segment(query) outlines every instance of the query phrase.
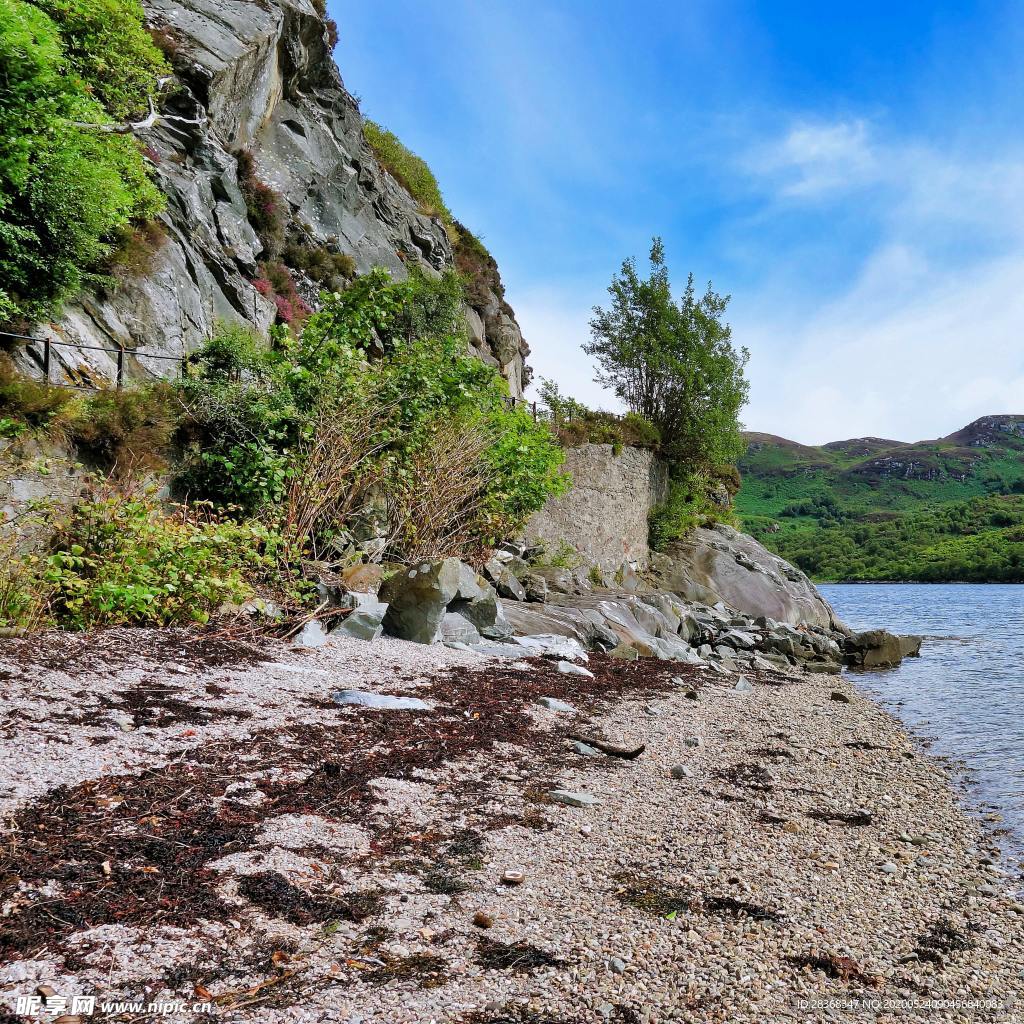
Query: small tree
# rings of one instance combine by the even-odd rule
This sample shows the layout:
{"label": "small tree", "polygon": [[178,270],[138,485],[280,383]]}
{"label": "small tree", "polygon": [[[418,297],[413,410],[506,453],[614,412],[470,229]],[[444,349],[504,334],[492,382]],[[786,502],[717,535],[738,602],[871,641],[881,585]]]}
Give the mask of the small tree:
{"label": "small tree", "polygon": [[654,238],[650,252],[651,274],[645,280],[638,275],[634,259],[626,259],[609,287],[610,308],[595,307],[591,325],[592,340],[582,347],[597,358],[599,369],[594,380],[610,388],[634,412],[653,422],[661,431],[663,451],[674,464],[686,468],[732,463],[743,451],[738,415],[749,394],[743,371],[750,356],[744,347],[737,351],[731,343],[731,327],[722,320],[730,297],[717,295],[710,286],[702,297],[696,298],[692,273],[678,304],[673,298],[661,238]]}

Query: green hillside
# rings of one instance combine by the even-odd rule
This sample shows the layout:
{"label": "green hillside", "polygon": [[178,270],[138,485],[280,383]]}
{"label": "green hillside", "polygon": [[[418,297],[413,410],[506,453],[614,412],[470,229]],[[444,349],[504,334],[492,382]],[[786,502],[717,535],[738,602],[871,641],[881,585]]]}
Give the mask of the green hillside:
{"label": "green hillside", "polygon": [[868,437],[809,447],[767,434],[747,434],[748,451],[739,464],[744,480],[735,504],[746,529],[773,550],[820,580],[915,580],[1024,581],[1024,415],[986,416],[944,439],[910,443]]}

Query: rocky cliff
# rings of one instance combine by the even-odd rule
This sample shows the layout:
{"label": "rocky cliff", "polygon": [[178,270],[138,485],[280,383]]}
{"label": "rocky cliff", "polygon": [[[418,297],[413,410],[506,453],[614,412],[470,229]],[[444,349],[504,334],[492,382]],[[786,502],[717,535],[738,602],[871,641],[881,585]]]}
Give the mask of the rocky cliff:
{"label": "rocky cliff", "polygon": [[[260,284],[260,262],[276,256],[252,227],[243,187],[253,179],[282,205],[284,252],[312,252],[350,258],[360,273],[381,265],[401,279],[413,263],[436,273],[457,263],[442,221],[421,211],[416,201],[377,161],[364,139],[359,105],[346,89],[331,55],[327,25],[309,0],[143,0],[148,19],[171,55],[176,76],[164,91],[164,119],[139,135],[167,201],[159,241],[143,272],[121,277],[116,285],[84,295],[68,306],[60,322],[38,326],[35,333],[84,347],[54,349],[54,372],[72,380],[114,376],[115,357],[83,346],[127,348],[126,374],[173,374],[176,363],[151,356],[179,357],[197,349],[220,319],[243,321],[264,332],[279,314],[279,306]],[[494,273],[471,289],[467,316],[474,353],[503,372],[514,395],[522,395],[527,347]],[[298,294],[313,305],[320,283],[291,267]],[[26,370],[42,366],[41,346],[32,346],[20,357]]]}

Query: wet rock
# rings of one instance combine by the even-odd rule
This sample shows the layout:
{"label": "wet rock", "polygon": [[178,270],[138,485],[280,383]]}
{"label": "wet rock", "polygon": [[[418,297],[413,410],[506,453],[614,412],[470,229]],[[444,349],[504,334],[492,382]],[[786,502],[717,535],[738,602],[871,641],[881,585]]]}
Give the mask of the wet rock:
{"label": "wet rock", "polygon": [[833,691],[830,695],[830,699],[835,702],[849,704],[851,703],[851,698],[846,694],[840,691]]}
{"label": "wet rock", "polygon": [[918,636],[898,636],[885,630],[880,629],[860,632],[846,638],[845,645],[846,660],[850,664],[867,669],[894,666],[899,664],[904,657],[919,655],[922,638]]}

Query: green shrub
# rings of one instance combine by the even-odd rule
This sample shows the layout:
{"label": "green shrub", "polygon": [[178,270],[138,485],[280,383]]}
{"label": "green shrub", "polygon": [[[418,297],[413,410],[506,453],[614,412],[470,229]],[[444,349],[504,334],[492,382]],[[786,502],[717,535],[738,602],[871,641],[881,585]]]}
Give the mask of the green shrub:
{"label": "green shrub", "polygon": [[363,123],[363,136],[380,163],[409,193],[418,204],[423,215],[439,217],[447,227],[454,227],[454,220],[444,200],[437,180],[425,161],[407,148],[394,133],[367,119]]}
{"label": "green shrub", "polygon": [[261,524],[218,519],[194,505],[168,514],[150,499],[116,496],[76,505],[57,528],[48,554],[38,567],[39,582],[46,588],[48,613],[56,624],[80,630],[120,624],[162,626],[206,621],[224,602],[238,603],[254,595],[252,579],[272,576],[276,568],[277,538]]}
{"label": "green shrub", "polygon": [[552,428],[561,443],[568,448],[586,444],[611,444],[616,455],[626,446],[658,450],[660,445],[660,431],[651,423],[638,414],[630,412],[622,416],[599,410],[592,410],[578,400],[562,394],[556,382],[547,378],[540,378],[539,397],[548,411]]}
{"label": "green shrub", "polygon": [[670,542],[682,538],[695,527],[720,522],[735,523],[735,517],[728,506],[720,504],[716,499],[719,486],[721,482],[719,476],[705,470],[697,470],[685,475],[675,468],[669,487],[669,493],[665,502],[652,509],[649,515],[649,544],[653,550],[662,551]]}
{"label": "green shrub", "polygon": [[139,0],[32,0],[33,4],[44,11],[58,26],[65,51],[68,73],[83,82],[91,94],[114,120],[127,120],[144,113],[159,78],[168,74],[168,65],[144,25],[144,13]]}
{"label": "green shrub", "polygon": [[139,387],[103,390],[68,403],[52,424],[53,431],[75,447],[79,456],[92,466],[121,479],[166,468],[168,455],[176,428],[181,407],[173,385],[158,380]]}
{"label": "green shrub", "polygon": [[151,182],[136,141],[131,136],[100,132],[88,126],[122,119],[125,112],[143,105],[156,86],[156,71],[164,69],[163,59],[141,28],[143,12],[136,1],[39,0],[54,16],[23,0],[7,0],[0,8],[0,63],[5,83],[0,92],[0,321],[43,318],[101,267],[111,250],[113,235],[134,219],[153,217],[163,206],[163,197]]}
{"label": "green shrub", "polygon": [[[567,486],[558,468],[563,456],[550,431],[507,403],[507,384],[496,371],[466,353],[458,277],[452,273],[435,281],[415,273],[405,282],[392,282],[382,270],[361,277],[343,292],[324,296],[323,309],[309,317],[299,334],[280,331],[276,348],[261,351],[249,335],[224,332],[200,353],[180,389],[188,414],[183,434],[187,455],[178,485],[188,493],[218,501],[228,498],[249,514],[260,509],[294,523],[332,524],[329,529],[352,528],[364,509],[351,495],[365,493],[366,480],[381,481],[390,509],[397,558],[413,550],[422,554],[425,535],[433,536],[432,544],[477,551],[513,532],[550,496]],[[443,476],[444,450],[436,442],[441,433],[476,456],[446,470],[463,503],[459,528],[440,534],[427,523],[429,507],[444,508],[443,486],[430,475]],[[318,543],[305,525],[299,530],[303,542]]]}
{"label": "green shrub", "polygon": [[59,412],[74,399],[73,392],[34,380],[19,373],[9,355],[0,352],[0,415],[13,422],[26,424],[30,427],[40,427],[48,425]]}

